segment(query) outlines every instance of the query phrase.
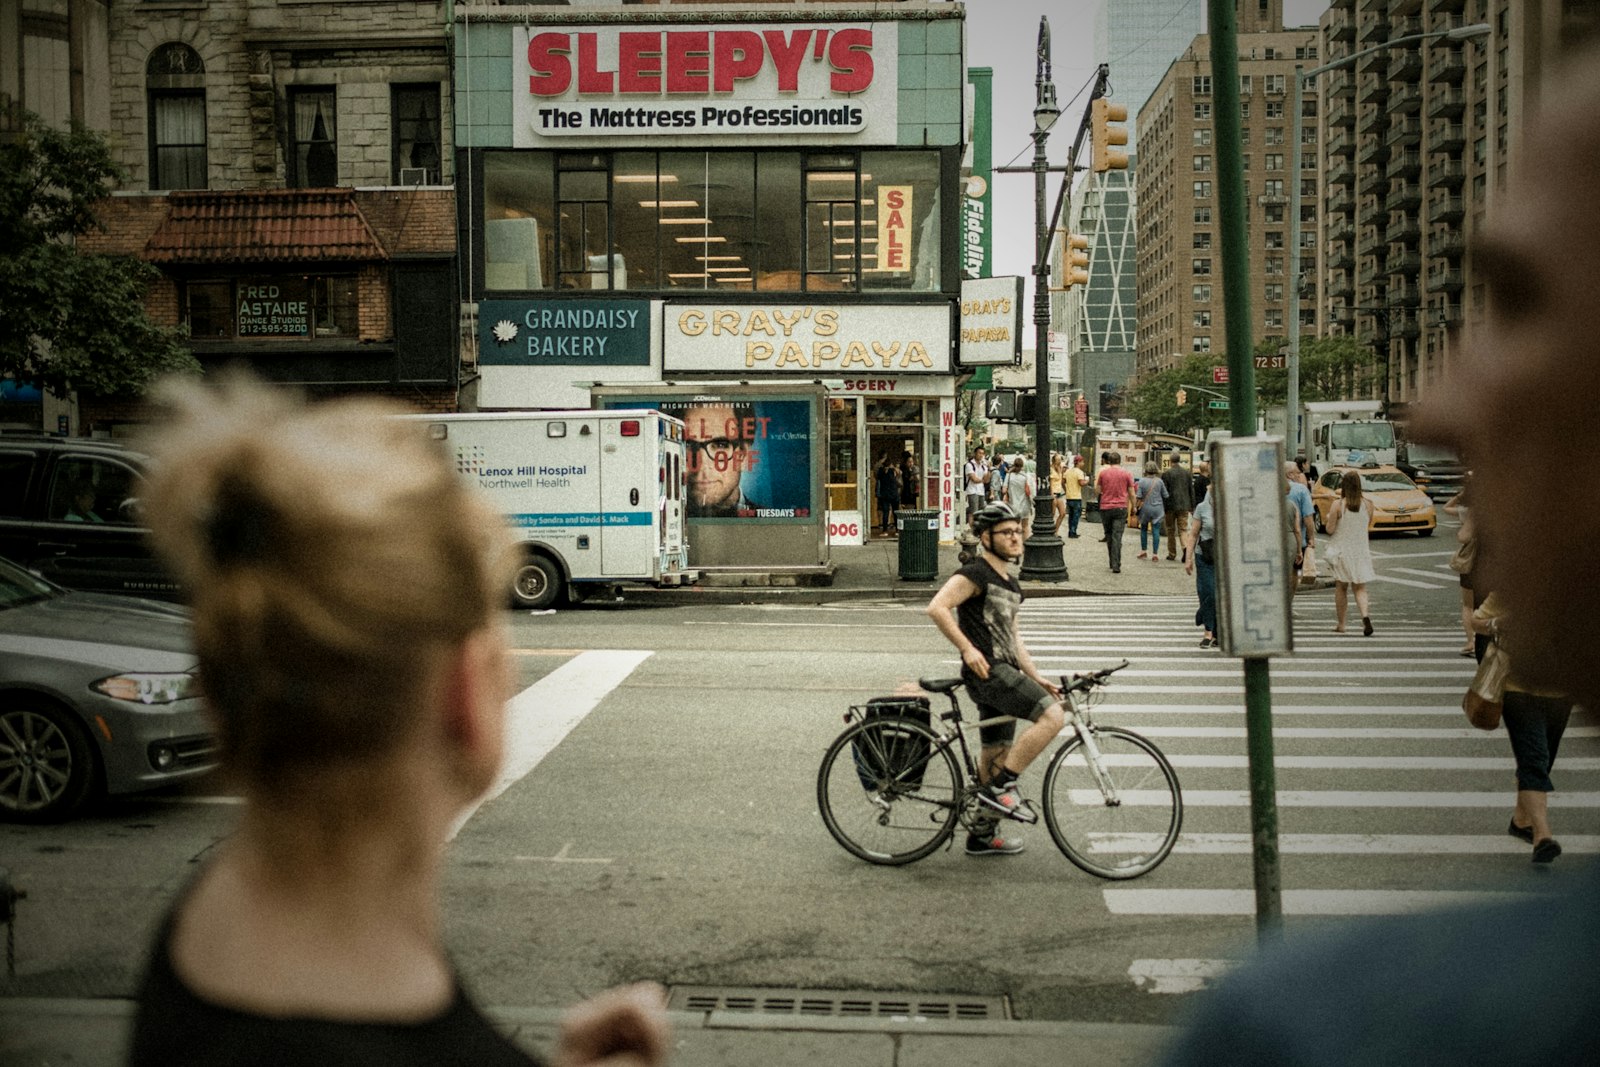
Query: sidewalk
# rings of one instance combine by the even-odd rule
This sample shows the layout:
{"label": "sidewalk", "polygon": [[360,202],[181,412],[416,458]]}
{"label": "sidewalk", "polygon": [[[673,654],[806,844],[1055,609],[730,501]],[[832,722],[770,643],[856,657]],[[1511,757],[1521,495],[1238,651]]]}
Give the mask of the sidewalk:
{"label": "sidewalk", "polygon": [[[723,1012],[673,1012],[672,1067],[810,1067],[823,1062],[845,1067],[968,1067],[976,1063],[1002,1063],[1012,1067],[1055,1067],[1077,1061],[1105,1067],[1132,1067],[1151,1063],[1173,1031],[1168,1027],[1138,1024],[1011,1022],[958,1022],[906,1019],[819,1019]],[[0,998],[0,1067],[114,1067],[124,1062],[132,1001]],[[489,1017],[521,1047],[546,1055],[557,1032],[558,1010],[490,1008]]]}
{"label": "sidewalk", "polygon": [[[931,581],[904,581],[899,578],[899,543],[895,539],[874,540],[862,546],[833,546],[830,557],[834,570],[830,584],[821,576],[755,572],[723,573],[709,572],[694,586],[666,589],[627,585],[623,590],[624,600],[655,604],[718,604],[770,602],[812,604],[854,599],[927,600],[959,566],[957,543],[939,545],[937,577]],[[1084,523],[1076,540],[1061,536],[1068,581],[1055,583],[1023,581],[1024,594],[1030,598],[1101,594],[1126,595],[1195,595],[1194,577],[1184,573],[1183,563],[1165,560],[1166,543],[1159,563],[1138,559],[1139,541],[1137,530],[1125,532],[1121,574],[1111,573],[1099,523]]]}

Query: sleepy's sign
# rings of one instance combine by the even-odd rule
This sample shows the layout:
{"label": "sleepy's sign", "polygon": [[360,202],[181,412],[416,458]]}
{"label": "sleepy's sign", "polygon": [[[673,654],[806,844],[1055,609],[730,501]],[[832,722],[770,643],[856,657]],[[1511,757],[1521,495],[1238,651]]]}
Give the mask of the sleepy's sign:
{"label": "sleepy's sign", "polygon": [[513,97],[514,143],[521,147],[537,146],[547,138],[607,140],[655,135],[752,139],[759,143],[816,143],[842,134],[862,143],[894,144],[897,140],[897,26],[892,23],[796,23],[765,26],[739,25],[526,26],[513,28]]}

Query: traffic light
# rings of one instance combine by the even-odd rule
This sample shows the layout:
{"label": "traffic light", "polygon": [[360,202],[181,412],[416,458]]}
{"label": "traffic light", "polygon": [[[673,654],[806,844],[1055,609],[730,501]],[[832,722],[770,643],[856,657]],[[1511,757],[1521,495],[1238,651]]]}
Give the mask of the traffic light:
{"label": "traffic light", "polygon": [[1186,404],[1187,396],[1186,389],[1180,388],[1176,392],[1175,398],[1177,406],[1183,406]]}
{"label": "traffic light", "polygon": [[1087,285],[1089,280],[1088,270],[1089,258],[1087,249],[1089,244],[1088,238],[1081,234],[1069,234],[1065,245],[1066,257],[1063,274],[1063,287],[1069,289],[1075,285]]}
{"label": "traffic light", "polygon": [[1037,392],[1019,392],[1016,397],[1015,412],[1016,421],[1024,424],[1037,422]]}
{"label": "traffic light", "polygon": [[1125,127],[1113,124],[1126,122],[1128,116],[1126,106],[1111,102],[1103,97],[1095,97],[1091,107],[1092,129],[1092,170],[1097,173],[1103,173],[1109,170],[1126,170],[1130,162],[1127,153],[1110,147],[1128,144],[1128,135]]}

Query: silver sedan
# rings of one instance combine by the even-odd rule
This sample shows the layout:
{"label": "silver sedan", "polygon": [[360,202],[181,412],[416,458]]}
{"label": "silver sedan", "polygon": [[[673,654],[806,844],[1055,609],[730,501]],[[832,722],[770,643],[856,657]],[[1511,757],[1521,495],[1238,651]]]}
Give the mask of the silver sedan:
{"label": "silver sedan", "polygon": [[204,773],[215,765],[216,743],[202,714],[189,617],[185,608],[135,598],[67,591],[5,560],[0,560],[0,819],[34,822],[65,820],[99,796],[142,791]]}

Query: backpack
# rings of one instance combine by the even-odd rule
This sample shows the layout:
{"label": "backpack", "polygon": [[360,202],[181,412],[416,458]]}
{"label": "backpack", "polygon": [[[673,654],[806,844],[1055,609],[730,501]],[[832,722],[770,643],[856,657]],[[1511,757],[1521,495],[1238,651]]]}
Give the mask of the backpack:
{"label": "backpack", "polygon": [[[912,789],[920,788],[927,759],[931,751],[931,742],[925,735],[909,731],[882,730],[877,733],[884,743],[882,753],[867,750],[858,736],[852,743],[852,754],[861,784],[868,792],[877,790],[879,779],[900,777],[900,785]],[[906,718],[931,726],[932,715],[929,700],[925,697],[882,697],[869,700],[864,707],[851,708],[862,713],[864,721],[879,717]]]}

